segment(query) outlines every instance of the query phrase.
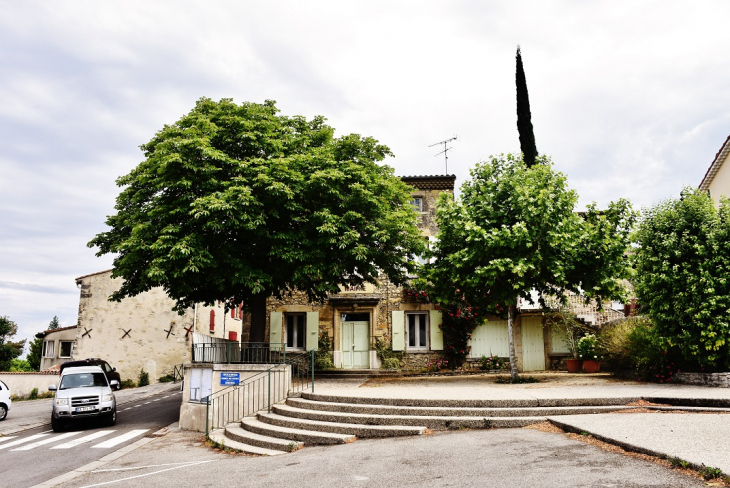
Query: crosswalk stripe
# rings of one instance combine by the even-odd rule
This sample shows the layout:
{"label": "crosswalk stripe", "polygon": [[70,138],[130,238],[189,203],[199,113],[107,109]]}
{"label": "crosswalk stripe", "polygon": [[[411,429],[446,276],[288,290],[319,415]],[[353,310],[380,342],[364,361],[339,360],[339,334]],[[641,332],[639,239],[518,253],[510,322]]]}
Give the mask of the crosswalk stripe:
{"label": "crosswalk stripe", "polygon": [[75,439],[66,443],[52,447],[51,449],[69,449],[88,442],[95,440],[99,438],[110,434],[116,432],[116,430],[108,430],[104,431],[99,431],[80,438]]}
{"label": "crosswalk stripe", "polygon": [[10,440],[15,438],[18,436],[2,436],[4,437],[0,437],[0,442],[2,442]]}
{"label": "crosswalk stripe", "polygon": [[44,433],[45,434],[38,434],[30,436],[26,438],[19,439],[8,443],[0,445],[0,450],[22,444],[26,442],[30,442],[39,439],[48,435]]}
{"label": "crosswalk stripe", "polygon": [[54,436],[29,444],[13,449],[11,451],[19,451],[30,450],[40,446],[52,443],[70,437],[80,434],[80,432],[70,432]]}
{"label": "crosswalk stripe", "polygon": [[144,433],[150,429],[137,429],[128,432],[125,434],[121,435],[109,440],[96,445],[92,446],[92,448],[110,448],[127,441]]}

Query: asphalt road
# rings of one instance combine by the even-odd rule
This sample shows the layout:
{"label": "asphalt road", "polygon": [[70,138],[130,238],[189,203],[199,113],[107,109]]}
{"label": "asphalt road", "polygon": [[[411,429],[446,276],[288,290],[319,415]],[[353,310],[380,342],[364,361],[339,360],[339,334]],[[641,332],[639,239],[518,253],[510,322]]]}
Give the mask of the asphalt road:
{"label": "asphalt road", "polygon": [[[0,438],[0,486],[19,488],[29,487],[45,481],[94,461],[177,421],[179,416],[181,392],[175,389],[133,402],[118,406],[116,426],[112,427],[105,427],[94,421],[90,421],[69,426],[64,432],[54,433],[49,426],[38,427]],[[50,406],[47,414],[50,418]]]}

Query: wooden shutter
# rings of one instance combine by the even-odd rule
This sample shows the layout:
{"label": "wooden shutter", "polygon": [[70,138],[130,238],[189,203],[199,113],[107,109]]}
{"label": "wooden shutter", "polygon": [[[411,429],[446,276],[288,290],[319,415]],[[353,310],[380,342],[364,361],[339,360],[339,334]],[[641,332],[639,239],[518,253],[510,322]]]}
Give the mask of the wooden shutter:
{"label": "wooden shutter", "polygon": [[405,311],[392,311],[392,347],[393,351],[403,351],[405,348]]}
{"label": "wooden shutter", "polygon": [[214,331],[215,327],[215,310],[211,309],[210,314],[210,328],[209,326],[210,331]]}
{"label": "wooden shutter", "polygon": [[318,349],[319,316],[319,312],[307,312],[306,317],[306,341],[305,345],[307,351],[316,350]]}
{"label": "wooden shutter", "polygon": [[438,310],[429,310],[430,326],[430,346],[431,350],[443,350],[443,333],[440,326],[442,322],[442,312]]}
{"label": "wooden shutter", "polygon": [[282,330],[283,312],[271,312],[270,317],[270,327],[269,342],[271,350],[281,350],[282,336]]}
{"label": "wooden shutter", "polygon": [[235,331],[229,331],[229,340],[233,341],[237,341],[237,332]]}

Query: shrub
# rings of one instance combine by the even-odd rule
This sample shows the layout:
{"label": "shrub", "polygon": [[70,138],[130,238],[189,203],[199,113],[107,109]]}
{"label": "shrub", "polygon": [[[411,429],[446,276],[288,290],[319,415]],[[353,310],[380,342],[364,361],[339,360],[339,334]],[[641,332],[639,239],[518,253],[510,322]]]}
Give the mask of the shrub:
{"label": "shrub", "polygon": [[576,347],[579,359],[588,360],[601,360],[601,350],[598,339],[594,334],[588,334],[578,340]]}
{"label": "shrub", "polygon": [[326,331],[322,331],[318,340],[318,348],[314,354],[314,366],[315,370],[324,370],[333,369],[334,365],[332,355],[332,346],[333,342]]}
{"label": "shrub", "polygon": [[173,375],[169,374],[167,374],[158,378],[158,381],[162,383],[172,382],[175,380],[174,379]]}
{"label": "shrub", "polygon": [[658,383],[665,383],[670,381],[679,370],[679,360],[680,356],[677,348],[673,347],[670,341],[659,335],[658,331],[646,320],[645,322],[637,324],[628,336],[628,349],[630,356],[634,358],[636,366],[636,373],[639,380]]}
{"label": "shrub", "polygon": [[138,380],[138,386],[140,387],[149,385],[149,373],[145,371],[143,368],[140,372]]}
{"label": "shrub", "polygon": [[[380,338],[376,338],[374,344],[374,348],[381,362],[381,368],[386,369],[399,369],[400,367],[403,356],[403,352],[394,352],[389,341],[384,340]],[[395,364],[396,360],[398,365],[396,368],[384,366],[387,364]]]}
{"label": "shrub", "polygon": [[31,400],[34,400],[38,398],[38,388],[33,388],[28,398]]}
{"label": "shrub", "polygon": [[448,368],[449,364],[448,360],[444,359],[435,359],[428,362],[425,368],[426,372],[436,372],[442,369]]}
{"label": "shrub", "polygon": [[630,335],[635,328],[639,325],[650,326],[649,318],[641,316],[630,317],[605,326],[599,333],[599,337],[603,352],[603,360],[602,369],[616,371],[633,369],[637,366],[635,358],[630,351]]}
{"label": "shrub", "polygon": [[382,369],[391,370],[396,370],[401,368],[401,362],[398,358],[390,357],[385,360],[382,365]]}
{"label": "shrub", "polygon": [[500,358],[496,355],[489,357],[482,355],[479,368],[484,371],[491,370],[500,370],[509,368],[509,360]]}
{"label": "shrub", "polygon": [[131,379],[124,379],[121,383],[122,388],[134,388],[137,386],[135,382]]}

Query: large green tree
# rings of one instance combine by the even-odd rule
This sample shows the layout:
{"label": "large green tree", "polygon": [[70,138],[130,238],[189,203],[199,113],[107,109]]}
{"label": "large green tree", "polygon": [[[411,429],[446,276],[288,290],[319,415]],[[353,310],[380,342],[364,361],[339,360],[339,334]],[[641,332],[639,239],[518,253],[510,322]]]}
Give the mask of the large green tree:
{"label": "large green tree", "polygon": [[60,327],[60,323],[58,317],[54,315],[53,319],[50,322],[48,328],[48,330],[52,330],[56,329]]}
{"label": "large green tree", "polygon": [[29,350],[26,359],[30,366],[33,371],[40,371],[42,350],[44,339],[43,341],[43,336],[37,336],[29,343]]}
{"label": "large green tree", "polygon": [[18,327],[16,323],[11,320],[6,316],[0,316],[0,371],[9,371],[13,360],[21,355],[26,341],[22,340],[17,342],[10,340],[16,335]]}
{"label": "large green tree", "polygon": [[376,281],[383,272],[395,283],[402,283],[414,266],[411,258],[424,250],[415,213],[409,204],[410,188],[393,175],[392,168],[378,163],[392,152],[372,138],[352,134],[337,138],[322,117],[281,116],[274,102],[237,104],[227,99],[216,102],[203,97],[189,114],[158,132],[150,142],[142,146],[145,158],[132,172],[116,181],[123,188],[116,202],[117,213],[106,220],[110,230],[97,235],[88,245],[99,247],[98,255],[116,253],[112,276],[124,278],[123,286],[110,298],[117,301],[161,285],[181,312],[199,302],[243,303],[251,313],[251,342],[265,341],[265,307],[267,296],[281,296],[295,290],[304,291],[313,302],[338,291],[338,285],[357,285]]}
{"label": "large green tree", "polygon": [[529,97],[522,60],[520,47],[518,46],[516,54],[516,93],[517,115],[517,125],[521,150],[524,156],[525,164],[529,167],[535,164],[538,155],[533,128],[529,101]]}
{"label": "large green tree", "polygon": [[647,210],[643,214],[635,238],[638,245],[634,253],[636,270],[635,287],[642,312],[650,317],[657,334],[671,346],[678,348],[689,366],[724,369],[730,368],[730,200],[723,198],[717,208],[708,193],[686,188],[679,198],[666,200]]}
{"label": "large green tree", "polygon": [[462,300],[481,310],[507,309],[512,376],[517,377],[512,325],[520,298],[530,300],[531,289],[539,292],[542,305],[545,297],[562,297],[567,290],[600,300],[621,296],[623,289],[621,281],[629,272],[624,255],[630,240],[629,235],[635,216],[628,202],[623,200],[610,204],[607,211],[599,212],[592,204],[584,214],[576,213],[577,193],[568,188],[566,176],[554,170],[548,157],[539,157],[535,165],[528,168],[519,155],[501,155],[479,164],[471,172],[471,178],[461,186],[461,199],[453,200],[450,195],[442,195],[437,213],[439,232],[432,254],[433,260],[423,270],[433,300],[444,304]]}

